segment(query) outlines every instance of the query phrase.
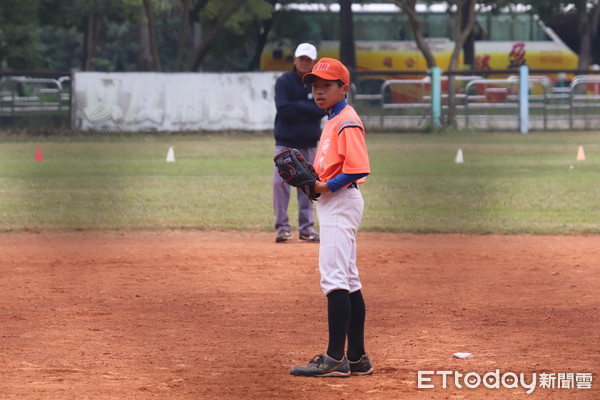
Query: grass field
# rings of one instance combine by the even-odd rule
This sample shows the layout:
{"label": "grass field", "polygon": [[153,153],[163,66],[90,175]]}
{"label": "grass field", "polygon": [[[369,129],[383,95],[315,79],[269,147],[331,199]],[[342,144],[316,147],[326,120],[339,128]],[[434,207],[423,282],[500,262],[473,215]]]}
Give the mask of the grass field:
{"label": "grass field", "polygon": [[[273,141],[270,133],[248,134],[160,135],[156,134],[51,136],[45,137],[0,136],[0,231],[44,230],[147,229],[215,229],[272,230],[271,188]],[[575,234],[600,232],[600,142],[596,132],[559,133],[554,132],[523,135],[514,133],[416,134],[369,134],[367,140],[373,169],[367,183],[361,188],[367,204],[361,230],[402,232]],[[174,146],[177,162],[164,162],[169,146]],[[577,162],[576,156],[579,144],[583,146],[588,160]],[[464,152],[464,164],[456,164],[453,159],[459,147]],[[46,160],[36,163],[34,157],[38,145]],[[296,201],[290,203],[290,215],[296,215]]]}

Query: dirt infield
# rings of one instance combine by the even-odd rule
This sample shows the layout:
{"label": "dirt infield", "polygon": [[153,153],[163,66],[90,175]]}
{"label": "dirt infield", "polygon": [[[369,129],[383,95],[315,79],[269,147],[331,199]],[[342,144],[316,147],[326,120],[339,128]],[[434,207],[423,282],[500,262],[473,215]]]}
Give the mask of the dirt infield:
{"label": "dirt infield", "polygon": [[[360,233],[358,255],[367,305],[367,348],[375,364],[375,375],[342,379],[292,378],[288,369],[325,350],[327,338],[325,299],[318,286],[318,245],[296,242],[275,245],[273,234],[228,232],[142,232],[138,233],[25,233],[0,235],[0,398],[5,399],[342,399],[578,398],[600,399],[600,237],[416,235]],[[460,377],[461,390],[454,384],[457,375],[471,373],[473,387],[477,378],[493,372],[508,385],[509,373],[523,374],[527,385],[537,376],[536,390],[528,397],[525,388],[468,388]],[[436,371],[434,375],[421,374],[434,389],[417,388],[418,371]],[[539,386],[541,377],[554,377],[552,390]],[[440,371],[453,371],[444,390]],[[469,359],[452,358],[455,352],[473,353]],[[305,253],[305,258],[287,258],[294,253]],[[494,387],[494,375],[488,375],[488,385]]]}

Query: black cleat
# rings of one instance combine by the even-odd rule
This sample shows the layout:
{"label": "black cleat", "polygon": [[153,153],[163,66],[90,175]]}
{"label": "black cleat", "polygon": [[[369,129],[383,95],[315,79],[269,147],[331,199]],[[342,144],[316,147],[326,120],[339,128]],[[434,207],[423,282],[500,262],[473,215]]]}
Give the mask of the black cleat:
{"label": "black cleat", "polygon": [[349,361],[350,370],[352,375],[369,375],[373,373],[374,369],[367,354],[364,354],[358,361],[352,362],[354,361]]}
{"label": "black cleat", "polygon": [[279,243],[287,241],[291,239],[291,235],[290,232],[284,231],[280,231],[282,232],[278,232],[276,236],[276,242]]}
{"label": "black cleat", "polygon": [[302,232],[299,236],[299,240],[305,242],[316,243],[320,243],[320,238],[318,234],[313,232],[314,233],[306,234],[302,234]]}
{"label": "black cleat", "polygon": [[345,355],[343,356],[342,360],[336,360],[325,354],[315,356],[308,364],[307,366],[298,366],[291,369],[290,374],[295,376],[312,377],[349,377],[351,373],[349,363]]}

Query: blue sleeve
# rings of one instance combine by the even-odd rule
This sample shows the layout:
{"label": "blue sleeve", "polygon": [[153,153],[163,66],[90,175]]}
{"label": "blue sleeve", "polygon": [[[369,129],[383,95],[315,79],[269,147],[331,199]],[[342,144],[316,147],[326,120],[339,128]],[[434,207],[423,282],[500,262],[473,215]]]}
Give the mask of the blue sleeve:
{"label": "blue sleeve", "polygon": [[352,174],[346,174],[342,173],[331,180],[326,183],[331,191],[334,192],[347,185],[351,183],[368,175],[368,173]]}

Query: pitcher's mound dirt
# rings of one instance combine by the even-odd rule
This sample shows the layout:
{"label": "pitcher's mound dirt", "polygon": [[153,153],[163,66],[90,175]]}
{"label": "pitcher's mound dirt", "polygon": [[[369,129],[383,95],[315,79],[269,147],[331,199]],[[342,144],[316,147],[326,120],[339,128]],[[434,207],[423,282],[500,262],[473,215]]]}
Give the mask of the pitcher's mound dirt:
{"label": "pitcher's mound dirt", "polygon": [[[522,373],[529,385],[535,372],[538,381],[531,398],[600,398],[600,237],[416,235],[359,233],[358,257],[367,308],[366,346],[376,368],[374,376],[339,379],[290,377],[290,367],[308,362],[314,355],[325,351],[327,342],[326,300],[319,288],[318,245],[297,242],[275,244],[274,234],[259,232],[166,232],[124,233],[25,233],[0,235],[0,397],[36,399],[339,399],[524,398],[526,387],[489,389],[481,383],[475,390],[466,387],[461,377],[456,385],[457,374]],[[417,389],[418,371],[451,371],[444,388],[441,374],[423,374],[432,389]],[[540,386],[541,373],[553,374],[552,390]],[[462,360],[451,357],[455,352],[470,352],[472,357]]]}

